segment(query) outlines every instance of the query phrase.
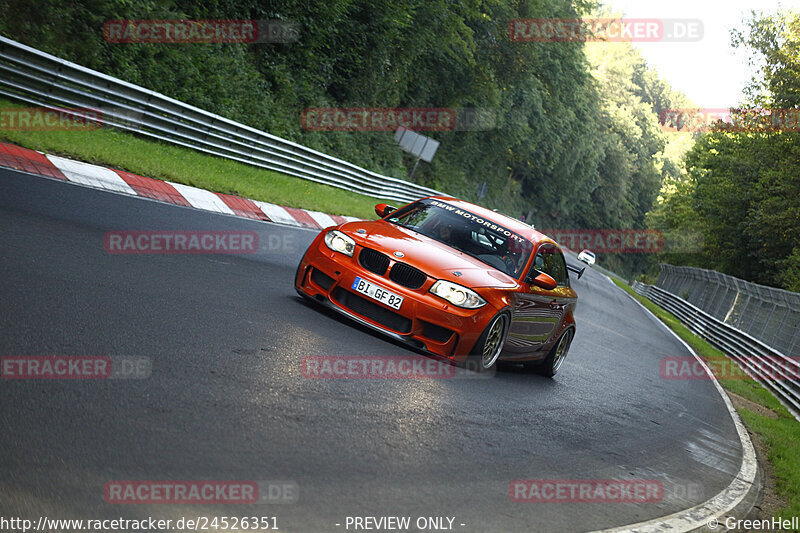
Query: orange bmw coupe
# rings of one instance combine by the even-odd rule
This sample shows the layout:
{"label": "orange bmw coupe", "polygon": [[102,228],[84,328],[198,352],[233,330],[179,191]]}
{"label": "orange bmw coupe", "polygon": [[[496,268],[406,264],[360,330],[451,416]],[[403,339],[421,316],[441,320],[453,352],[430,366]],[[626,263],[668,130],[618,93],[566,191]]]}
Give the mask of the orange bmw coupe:
{"label": "orange bmw coupe", "polygon": [[547,376],[554,376],[562,366],[575,332],[574,311],[577,299],[563,254],[557,243],[520,221],[462,200],[439,196],[421,199],[398,209],[381,203],[375,207],[380,220],[349,222],[323,230],[309,247],[296,270],[295,285],[297,292],[384,334],[439,357],[481,371],[493,368],[498,361],[524,364]]}

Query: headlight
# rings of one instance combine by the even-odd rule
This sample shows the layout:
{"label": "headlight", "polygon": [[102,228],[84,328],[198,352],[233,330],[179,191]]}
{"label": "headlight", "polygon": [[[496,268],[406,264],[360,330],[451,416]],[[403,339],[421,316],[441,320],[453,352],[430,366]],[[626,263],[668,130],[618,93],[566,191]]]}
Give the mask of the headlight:
{"label": "headlight", "polygon": [[472,290],[457,284],[443,280],[437,280],[431,288],[430,292],[442,298],[459,307],[471,309],[475,309],[481,307],[486,304],[485,300]]}
{"label": "headlight", "polygon": [[324,238],[325,244],[332,250],[352,257],[354,252],[355,241],[340,231],[332,230],[327,233]]}

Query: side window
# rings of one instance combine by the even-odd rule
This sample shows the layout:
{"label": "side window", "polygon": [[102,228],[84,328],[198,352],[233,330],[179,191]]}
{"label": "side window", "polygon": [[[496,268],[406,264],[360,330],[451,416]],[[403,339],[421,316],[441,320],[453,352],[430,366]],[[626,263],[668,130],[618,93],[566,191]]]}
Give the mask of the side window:
{"label": "side window", "polygon": [[543,248],[540,247],[536,254],[532,268],[540,272],[545,272],[545,256]]}
{"label": "side window", "polygon": [[545,244],[540,247],[536,254],[532,268],[539,271],[547,274],[554,278],[559,286],[568,286],[568,275],[565,260],[562,253],[557,249],[551,245]]}
{"label": "side window", "polygon": [[568,277],[568,272],[563,254],[558,249],[553,249],[552,257],[553,259],[553,274],[551,274],[557,282],[559,286],[569,286]]}

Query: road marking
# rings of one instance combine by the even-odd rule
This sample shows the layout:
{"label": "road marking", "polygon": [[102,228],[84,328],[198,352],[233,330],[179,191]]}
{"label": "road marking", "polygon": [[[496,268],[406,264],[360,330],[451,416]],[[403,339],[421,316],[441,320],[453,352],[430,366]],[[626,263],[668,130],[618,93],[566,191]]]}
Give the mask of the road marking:
{"label": "road marking", "polygon": [[335,226],[339,224],[328,215],[321,212],[308,210],[307,212],[322,229],[326,228],[330,226]]}
{"label": "road marking", "polygon": [[159,180],[144,177],[123,171],[115,171],[121,177],[137,192],[139,196],[188,207],[192,206],[173,186],[166,182]]}
{"label": "road marking", "polygon": [[217,195],[212,192],[206,190],[167,181],[171,185],[194,207],[196,208],[233,215],[235,214]]}
{"label": "road marking", "polygon": [[255,200],[252,201],[259,207],[272,222],[296,226],[302,225],[282,207],[278,205]]}
{"label": "road marking", "polygon": [[93,187],[125,193],[130,195],[137,196],[136,191],[132,188],[117,174],[112,170],[102,167],[72,160],[53,155],[45,155],[67,178],[70,181]]}

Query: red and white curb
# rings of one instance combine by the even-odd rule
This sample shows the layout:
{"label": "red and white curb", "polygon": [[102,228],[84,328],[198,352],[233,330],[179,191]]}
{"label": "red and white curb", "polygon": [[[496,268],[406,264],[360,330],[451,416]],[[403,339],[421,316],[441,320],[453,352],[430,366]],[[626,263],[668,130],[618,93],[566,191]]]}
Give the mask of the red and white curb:
{"label": "red and white curb", "polygon": [[360,219],[352,217],[326,214],[321,212],[283,206],[221,193],[217,193],[186,185],[140,176],[123,171],[111,169],[40,152],[0,142],[0,166],[114,192],[144,197],[168,203],[230,215],[287,225],[318,229]]}

